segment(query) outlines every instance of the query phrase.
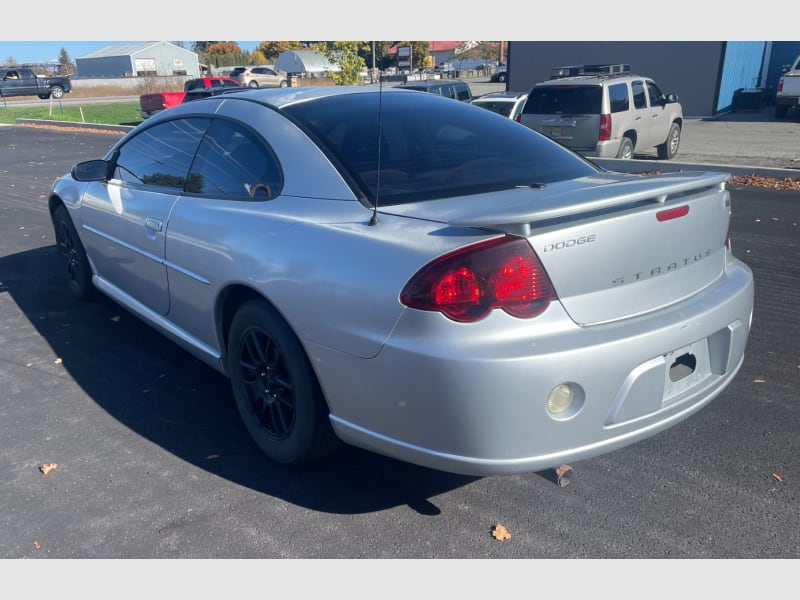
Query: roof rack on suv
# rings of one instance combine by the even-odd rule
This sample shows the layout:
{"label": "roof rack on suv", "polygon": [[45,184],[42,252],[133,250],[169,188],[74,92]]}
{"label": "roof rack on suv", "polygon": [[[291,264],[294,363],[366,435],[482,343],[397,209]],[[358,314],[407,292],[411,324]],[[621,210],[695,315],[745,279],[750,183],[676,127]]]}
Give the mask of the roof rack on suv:
{"label": "roof rack on suv", "polygon": [[551,79],[583,75],[609,75],[630,73],[630,64],[595,64],[593,65],[577,65],[551,68]]}

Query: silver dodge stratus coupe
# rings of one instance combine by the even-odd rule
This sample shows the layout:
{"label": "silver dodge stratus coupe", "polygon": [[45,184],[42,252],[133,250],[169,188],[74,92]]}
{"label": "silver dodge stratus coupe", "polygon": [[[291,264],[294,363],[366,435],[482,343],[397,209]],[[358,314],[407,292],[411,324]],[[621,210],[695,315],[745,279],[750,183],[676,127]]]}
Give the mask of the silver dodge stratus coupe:
{"label": "silver dodge stratus coupe", "polygon": [[724,391],[742,365],[754,305],[751,269],[733,256],[729,236],[731,205],[725,173],[691,172],[646,176],[607,172],[544,136],[490,111],[422,92],[369,86],[257,90],[202,99],[164,111],[126,134],[103,159],[81,162],[54,183],[48,201],[69,288],[80,298],[99,291],[231,380],[234,400],[253,439],[269,459],[286,464],[304,463],[328,455],[343,443],[427,467],[473,476],[539,471],[612,451],[653,435],[692,415]]}

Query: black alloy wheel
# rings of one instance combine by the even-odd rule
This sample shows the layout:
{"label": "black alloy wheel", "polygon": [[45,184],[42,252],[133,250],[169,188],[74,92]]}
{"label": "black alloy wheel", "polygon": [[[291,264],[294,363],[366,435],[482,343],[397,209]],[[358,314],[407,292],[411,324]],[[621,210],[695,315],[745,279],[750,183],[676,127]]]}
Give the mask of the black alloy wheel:
{"label": "black alloy wheel", "polygon": [[328,410],[315,375],[300,343],[283,318],[265,302],[249,301],[238,310],[232,322],[229,335],[227,367],[239,413],[250,435],[265,455],[275,462],[286,464],[301,464],[315,460],[332,452],[339,444],[328,421]]}
{"label": "black alloy wheel", "polygon": [[64,261],[66,269],[68,288],[73,295],[81,299],[87,299],[95,296],[96,290],[92,282],[92,271],[83,246],[80,240],[67,210],[63,205],[59,205],[53,213],[53,221],[57,247]]}

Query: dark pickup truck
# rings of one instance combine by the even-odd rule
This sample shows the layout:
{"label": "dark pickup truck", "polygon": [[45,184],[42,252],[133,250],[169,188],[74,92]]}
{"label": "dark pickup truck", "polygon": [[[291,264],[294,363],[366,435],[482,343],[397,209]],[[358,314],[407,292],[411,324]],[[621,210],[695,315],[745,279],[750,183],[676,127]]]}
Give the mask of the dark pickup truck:
{"label": "dark pickup truck", "polygon": [[52,98],[57,99],[61,98],[72,89],[70,80],[66,77],[38,77],[30,68],[10,67],[0,68],[0,97],[25,96],[31,96],[35,95],[42,99]]}

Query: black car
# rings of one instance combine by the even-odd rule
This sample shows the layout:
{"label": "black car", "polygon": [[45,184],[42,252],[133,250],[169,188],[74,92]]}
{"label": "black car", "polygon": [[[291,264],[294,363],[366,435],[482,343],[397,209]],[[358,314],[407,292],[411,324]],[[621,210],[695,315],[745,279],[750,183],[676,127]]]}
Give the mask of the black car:
{"label": "black car", "polygon": [[402,84],[397,87],[431,93],[450,98],[465,102],[470,102],[473,98],[470,87],[466,82],[458,80],[453,80],[441,81],[438,80],[434,81],[424,81]]}

